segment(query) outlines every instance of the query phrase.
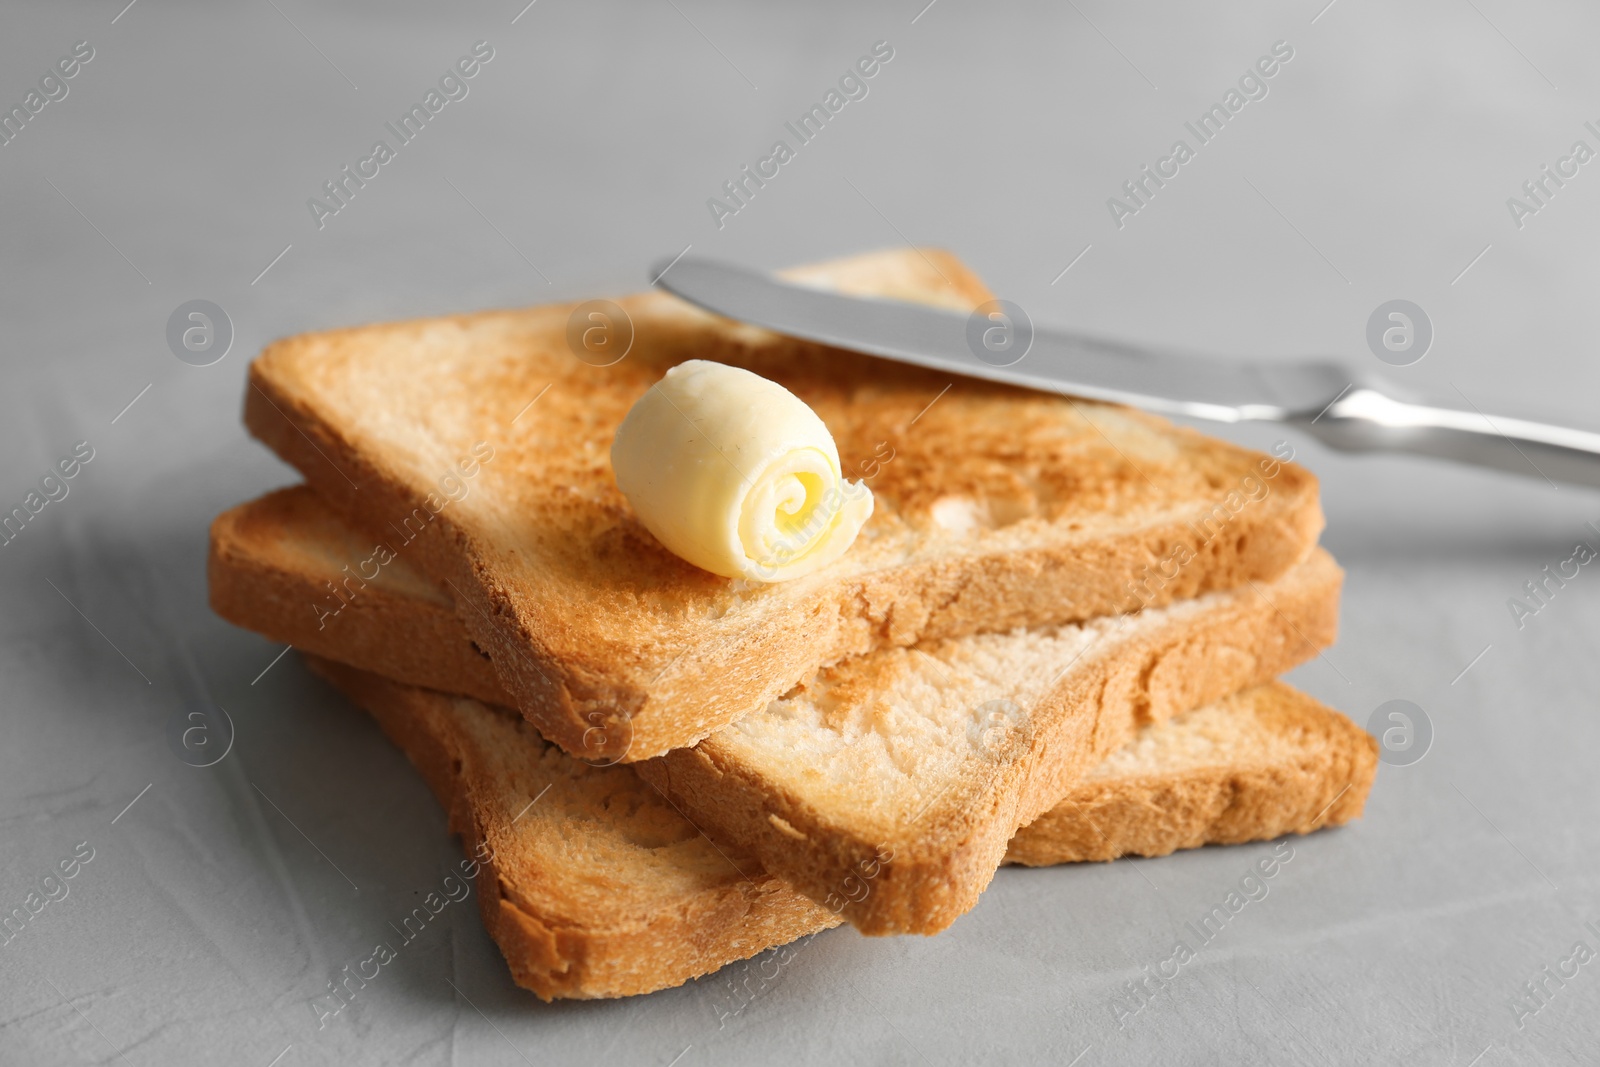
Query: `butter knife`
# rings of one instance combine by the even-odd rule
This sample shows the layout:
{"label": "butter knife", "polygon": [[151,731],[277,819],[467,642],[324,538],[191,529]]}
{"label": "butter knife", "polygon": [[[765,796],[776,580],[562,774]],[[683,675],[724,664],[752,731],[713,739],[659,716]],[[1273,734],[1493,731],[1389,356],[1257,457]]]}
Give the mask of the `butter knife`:
{"label": "butter knife", "polygon": [[1017,305],[991,301],[969,315],[912,303],[849,296],[781,280],[770,274],[706,258],[685,256],[657,268],[654,283],[677,296],[714,313],[791,336],[956,375],[978,378],[1047,392],[1124,404],[1164,414],[1227,422],[1275,422],[1295,427],[1342,451],[1414,453],[1560,482],[1600,487],[1600,433],[1483,412],[1463,395],[1466,407],[1413,401],[1367,374],[1334,360],[1250,361],[1160,349],[1034,326]]}

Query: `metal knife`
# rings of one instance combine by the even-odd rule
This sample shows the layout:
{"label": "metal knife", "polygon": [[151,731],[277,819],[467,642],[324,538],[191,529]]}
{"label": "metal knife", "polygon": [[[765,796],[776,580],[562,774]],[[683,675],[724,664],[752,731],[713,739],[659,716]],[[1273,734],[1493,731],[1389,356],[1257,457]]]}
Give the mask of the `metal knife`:
{"label": "metal knife", "polygon": [[904,302],[854,297],[786,282],[766,273],[699,257],[683,257],[656,270],[657,286],[719,315],[804,339],[944,372],[1065,395],[1115,402],[1160,413],[1226,422],[1265,421],[1295,426],[1339,450],[1409,452],[1546,479],[1600,488],[1600,433],[1485,413],[1463,395],[1464,407],[1412,402],[1363,373],[1336,361],[1247,361],[1158,349],[1033,326],[1015,305],[992,301],[970,315]]}

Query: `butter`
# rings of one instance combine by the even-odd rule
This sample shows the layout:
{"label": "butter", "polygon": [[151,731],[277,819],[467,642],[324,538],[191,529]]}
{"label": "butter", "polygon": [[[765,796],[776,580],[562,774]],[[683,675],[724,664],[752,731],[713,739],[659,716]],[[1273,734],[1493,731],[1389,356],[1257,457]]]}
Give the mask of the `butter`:
{"label": "butter", "polygon": [[674,367],[634,404],[618,428],[610,453],[616,481],[644,526],[669,550],[700,568],[725,577],[775,582],[802,577],[838,559],[851,545],[873,510],[873,494],[863,483],[843,480],[836,444],[816,412],[782,386],[746,370],[703,360],[691,360]]}

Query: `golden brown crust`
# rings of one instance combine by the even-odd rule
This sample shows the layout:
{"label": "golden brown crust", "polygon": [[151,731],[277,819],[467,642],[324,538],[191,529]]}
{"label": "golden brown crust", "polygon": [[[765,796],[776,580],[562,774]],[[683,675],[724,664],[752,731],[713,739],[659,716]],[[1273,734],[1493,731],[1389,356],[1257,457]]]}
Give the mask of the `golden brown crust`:
{"label": "golden brown crust", "polygon": [[1180,770],[1153,768],[1143,775],[1085,779],[1070,795],[1012,836],[1005,863],[1033,866],[1117,858],[1124,855],[1159,856],[1208,844],[1234,844],[1344,824],[1361,816],[1377,767],[1377,741],[1348,719],[1278,681],[1229,699],[1234,714],[1257,717],[1260,730],[1279,742],[1232,760],[1213,760]]}
{"label": "golden brown crust", "polygon": [[[456,316],[299,336],[274,343],[251,367],[245,422],[347,517],[453,591],[461,617],[524,713],[555,743],[582,755],[597,726],[628,722],[633,760],[689,744],[788,690],[821,665],[883,646],[1092,617],[1275,578],[1306,556],[1323,523],[1310,473],[1129,410],[962,380],[946,395],[947,377],[794,341],[716,319],[657,293],[624,299],[636,333],[628,358],[606,369],[579,363],[564,348],[570,306]],[[784,383],[816,409],[835,435],[850,474],[869,478],[879,505],[857,546],[829,572],[778,587],[743,588],[693,568],[661,548],[640,526],[611,479],[606,446],[624,410],[671,364],[691,356],[740,364]],[[978,279],[948,255],[907,250],[813,268],[816,278],[851,290],[972,306],[990,295]],[[439,482],[480,438],[494,448],[459,502],[442,504]],[[1163,582],[1148,578],[1179,550],[1196,558]],[[402,533],[411,515],[422,533]]]}
{"label": "golden brown crust", "polygon": [[[646,899],[602,863],[586,873],[594,880],[608,879],[605,905],[563,899],[563,875],[579,873],[554,866],[569,838],[609,833],[576,819],[535,821],[506,817],[507,801],[522,799],[496,764],[508,753],[492,751],[462,723],[462,716],[495,718],[490,708],[396,683],[328,660],[307,656],[308,664],[376,718],[387,735],[410,757],[450,815],[451,829],[462,837],[468,856],[488,856],[476,878],[481,913],[488,931],[503,951],[516,981],[545,999],[626,996],[670,987],[839,921],[748,861],[750,879],[729,868],[706,877],[684,858],[678,870],[697,876],[689,889]],[[668,824],[667,833],[699,843],[695,831],[651,793],[632,797],[635,804],[655,807],[634,817]],[[626,767],[584,768],[563,756],[551,786],[571,787],[570,775],[613,776],[639,794],[637,779]],[[527,765],[539,765],[543,745],[522,733],[523,751],[509,754]],[[488,737],[502,744],[515,733],[499,728]]]}
{"label": "golden brown crust", "polygon": [[908,812],[890,830],[877,829],[850,806],[823,808],[814,792],[776,783],[766,760],[741,745],[737,732],[717,733],[697,745],[636,766],[640,775],[668,793],[690,818],[719,840],[747,849],[801,892],[841,913],[867,935],[939,932],[972,907],[1002,861],[1011,836],[1067,795],[1089,769],[1127,742],[1138,728],[1262,683],[1316,654],[1335,639],[1341,573],[1321,549],[1277,583],[1219,596],[1204,609],[1097,643],[1029,712],[1026,749],[999,764],[968,758],[947,789],[920,814]]}
{"label": "golden brown crust", "polygon": [[372,544],[350,532],[306,486],[285,488],[220,514],[211,526],[208,562],[210,605],[221,617],[318,656],[353,664],[396,681],[468,695],[495,704],[511,704],[490,662],[464,630],[450,599],[437,591],[403,562],[362,570],[362,563],[372,558]]}

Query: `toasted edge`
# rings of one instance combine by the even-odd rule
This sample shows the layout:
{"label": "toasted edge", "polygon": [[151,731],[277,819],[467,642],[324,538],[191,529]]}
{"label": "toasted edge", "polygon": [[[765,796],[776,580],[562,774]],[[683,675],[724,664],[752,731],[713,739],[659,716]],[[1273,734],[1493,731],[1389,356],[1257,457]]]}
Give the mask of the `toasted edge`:
{"label": "toasted edge", "polygon": [[538,906],[544,885],[537,871],[503,870],[496,858],[512,852],[505,839],[516,831],[486,819],[471,776],[472,758],[458,730],[452,729],[448,697],[409,686],[312,655],[305,656],[310,667],[374,717],[387,736],[410,758],[447,812],[451,831],[461,836],[468,855],[485,855],[476,882],[483,922],[504,955],[516,982],[544,999],[623,997],[670,987],[839,922],[776,879],[763,874],[704,892],[641,923],[602,913],[583,925],[560,919]]}
{"label": "toasted edge", "polygon": [[[408,593],[391,569],[368,581],[358,574],[353,582],[335,566],[322,575],[310,572],[316,558],[339,552],[325,526],[339,521],[307,487],[292,485],[221,513],[211,525],[207,567],[210,604],[224,619],[319,656],[353,665],[403,683],[469,695],[492,704],[512,704],[488,657],[468,635],[447,594],[430,600]],[[400,560],[388,566],[405,568],[411,581],[425,581]]]}
{"label": "toasted edge", "polygon": [[1239,715],[1262,717],[1266,731],[1295,738],[1286,760],[1270,752],[1235,761],[1206,762],[1179,773],[1084,779],[1071,794],[1012,836],[1006,855],[1006,864],[1041,866],[1087,861],[1106,861],[1125,855],[1154,857],[1209,844],[1235,844],[1342,825],[1361,816],[1379,763],[1377,741],[1348,718],[1282,682],[1272,682],[1229,699]]}

